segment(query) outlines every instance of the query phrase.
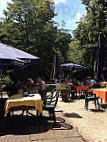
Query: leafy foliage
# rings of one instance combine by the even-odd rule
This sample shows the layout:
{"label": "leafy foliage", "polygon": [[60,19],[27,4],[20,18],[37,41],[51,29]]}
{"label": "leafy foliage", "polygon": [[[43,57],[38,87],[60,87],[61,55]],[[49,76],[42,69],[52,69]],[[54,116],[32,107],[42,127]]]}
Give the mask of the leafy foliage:
{"label": "leafy foliage", "polygon": [[62,53],[60,54],[66,53],[66,48],[68,48],[68,44],[70,36],[69,34],[62,32],[58,30],[54,23],[53,18],[56,15],[54,11],[54,5],[53,1],[47,0],[39,0],[41,1],[36,0],[32,0],[32,2],[28,0],[12,0],[12,4],[8,2],[8,5],[7,10],[4,10],[5,18],[1,21],[0,34],[0,38],[1,42],[12,45],[13,46],[38,56],[46,62],[44,63],[51,62],[52,62],[54,53],[53,49],[57,50]]}
{"label": "leafy foliage", "polygon": [[71,37],[70,34],[58,29],[54,21],[53,20],[54,16],[56,15],[54,9],[54,4],[53,0],[31,0],[33,1],[25,0],[12,0],[12,3],[8,3],[7,10],[4,10],[4,12],[5,18],[2,18],[0,22],[0,41],[3,43],[10,45],[17,48],[28,52],[34,55],[39,56],[42,61],[42,70],[44,73],[44,67],[52,65],[53,60],[55,51],[57,51],[59,54],[62,61],[67,60],[67,51],[69,48],[69,42],[71,41]]}
{"label": "leafy foliage", "polygon": [[[74,62],[77,63],[84,65],[89,68],[92,68],[92,72],[94,72],[94,67],[96,59],[96,50],[98,38],[98,33],[102,31],[105,36],[105,41],[107,41],[106,39],[107,29],[107,24],[106,26],[107,20],[107,6],[106,8],[107,2],[103,0],[102,1],[98,0],[81,0],[84,5],[86,6],[87,14],[87,15],[82,17],[79,22],[78,25],[78,27],[73,31],[74,37],[74,39],[70,45],[69,60]],[[107,42],[106,45],[107,47]]]}

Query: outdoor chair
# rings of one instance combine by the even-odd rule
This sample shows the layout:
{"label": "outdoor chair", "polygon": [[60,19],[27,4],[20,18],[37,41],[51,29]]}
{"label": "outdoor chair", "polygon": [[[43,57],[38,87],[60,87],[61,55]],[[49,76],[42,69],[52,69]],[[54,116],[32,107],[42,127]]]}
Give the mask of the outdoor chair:
{"label": "outdoor chair", "polygon": [[[82,98],[84,98],[86,93],[86,90],[84,89],[82,90],[80,90],[79,93],[79,99]],[[81,87],[83,88],[82,85]]]}
{"label": "outdoor chair", "polygon": [[53,118],[55,124],[56,122],[56,118],[54,110],[57,104],[59,95],[59,92],[57,92],[53,94],[54,95],[50,97],[50,96],[45,98],[43,104],[43,110],[45,110],[49,112],[50,118]]}
{"label": "outdoor chair", "polygon": [[51,98],[54,94],[56,90],[56,88],[53,88],[49,95],[47,93],[46,98],[50,98],[49,97]]}
{"label": "outdoor chair", "polygon": [[[74,99],[75,99],[75,96],[77,99],[77,93],[75,89],[71,89],[70,93],[69,94],[69,98]],[[76,93],[76,97],[75,95]]]}
{"label": "outdoor chair", "polygon": [[87,111],[88,109],[88,102],[90,101],[94,101],[95,107],[95,109],[98,104],[98,109],[100,109],[100,107],[98,99],[99,99],[96,95],[96,94],[91,93],[93,92],[88,92],[85,96],[85,107]]}
{"label": "outdoor chair", "polygon": [[82,87],[84,86],[78,85],[79,89],[77,87],[76,92],[76,99],[77,97],[77,93],[78,95],[78,99],[79,99],[85,96],[85,92],[86,92],[85,88]]}
{"label": "outdoor chair", "polygon": [[55,92],[56,92],[56,88],[53,88],[49,94],[48,95],[48,91],[44,98],[42,98],[43,103],[44,105],[44,101],[47,99],[45,98],[52,98]]}
{"label": "outdoor chair", "polygon": [[77,99],[77,94],[76,90],[74,86],[71,86],[71,89],[69,94],[69,98],[74,99],[76,97]]}
{"label": "outdoor chair", "polygon": [[85,87],[82,87],[84,92],[85,98],[85,106],[86,110],[88,110],[88,106],[90,101],[94,101],[95,107],[96,108],[98,104],[98,109],[100,109],[100,107],[98,99],[99,99],[96,95],[96,94],[91,93],[93,92],[85,92],[87,91],[83,88]]}

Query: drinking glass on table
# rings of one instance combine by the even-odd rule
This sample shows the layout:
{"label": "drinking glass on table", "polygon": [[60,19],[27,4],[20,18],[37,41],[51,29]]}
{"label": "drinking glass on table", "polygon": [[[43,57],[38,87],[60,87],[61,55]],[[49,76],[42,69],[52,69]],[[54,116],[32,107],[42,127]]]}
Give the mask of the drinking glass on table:
{"label": "drinking glass on table", "polygon": [[36,87],[34,87],[32,91],[32,93],[35,93],[33,94],[38,93],[38,88]]}
{"label": "drinking glass on table", "polygon": [[18,89],[18,94],[23,94],[23,90],[21,88],[19,91]]}

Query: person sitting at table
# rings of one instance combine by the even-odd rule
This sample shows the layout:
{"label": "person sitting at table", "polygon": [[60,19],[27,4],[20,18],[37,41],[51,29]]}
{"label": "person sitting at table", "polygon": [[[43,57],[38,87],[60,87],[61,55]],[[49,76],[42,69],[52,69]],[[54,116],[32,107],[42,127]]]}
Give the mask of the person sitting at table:
{"label": "person sitting at table", "polygon": [[22,89],[23,86],[22,85],[21,81],[19,79],[18,81],[13,83],[13,84],[10,88],[10,95],[8,96],[11,96],[18,93],[18,90]]}
{"label": "person sitting at table", "polygon": [[38,92],[38,94],[39,92],[43,100],[46,96],[47,90],[46,88],[46,84],[45,81],[44,81],[40,78],[38,76],[37,81],[38,84],[39,82]]}
{"label": "person sitting at table", "polygon": [[88,81],[87,79],[87,85],[89,85],[89,92],[92,92],[93,88],[97,83],[95,80],[90,77],[87,77]]}
{"label": "person sitting at table", "polygon": [[96,84],[98,83],[93,79],[91,77],[87,77],[88,81],[87,79],[87,84],[91,87]]}
{"label": "person sitting at table", "polygon": [[83,78],[81,84],[82,85],[87,85],[87,83],[86,78]]}
{"label": "person sitting at table", "polygon": [[33,85],[34,83],[33,79],[31,78],[29,78],[27,84],[29,85]]}
{"label": "person sitting at table", "polygon": [[32,78],[29,78],[27,84],[28,87],[34,87],[34,82]]}
{"label": "person sitting at table", "polygon": [[29,78],[27,81],[26,86],[25,84],[25,88],[27,88],[29,93],[33,93],[32,92],[34,88],[35,87],[34,82],[32,78]]}
{"label": "person sitting at table", "polygon": [[61,82],[65,81],[65,73],[63,71],[61,77]]}
{"label": "person sitting at table", "polygon": [[78,85],[77,79],[76,78],[72,78],[72,82],[74,85]]}

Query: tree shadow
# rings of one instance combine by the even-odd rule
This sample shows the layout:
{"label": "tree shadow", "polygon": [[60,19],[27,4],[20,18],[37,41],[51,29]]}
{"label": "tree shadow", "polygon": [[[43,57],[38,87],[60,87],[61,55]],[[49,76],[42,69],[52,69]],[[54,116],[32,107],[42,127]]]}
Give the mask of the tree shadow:
{"label": "tree shadow", "polygon": [[40,131],[40,123],[43,121],[36,117],[21,115],[23,116],[13,115],[15,116],[11,116],[9,122],[6,117],[1,121],[3,121],[3,125],[1,126],[0,127],[3,127],[1,128],[3,129],[0,128],[0,130],[1,130],[0,135],[5,135],[9,134],[18,135],[22,135],[37,134],[43,132],[45,132],[49,130],[49,129],[50,128],[46,127],[47,121],[48,120],[44,118],[44,122],[42,126],[43,126],[42,129],[44,130]]}
{"label": "tree shadow", "polygon": [[50,129],[57,130],[70,130],[74,128],[71,125],[67,124],[63,118],[59,117],[56,118],[58,122],[56,124],[52,121],[54,120],[50,120],[49,117],[43,117],[45,116],[40,117],[34,116],[36,117],[23,115],[22,116],[16,115],[12,115],[14,116],[11,116],[9,121],[8,122],[6,117],[5,117],[0,120],[1,125],[0,126],[0,136],[9,135],[7,134],[16,135],[24,135],[37,134],[44,133],[50,130]]}
{"label": "tree shadow", "polygon": [[68,99],[68,101],[64,101],[64,103],[74,103],[76,101],[72,99]]}
{"label": "tree shadow", "polygon": [[101,113],[105,112],[105,110],[99,109],[89,109],[90,111],[95,112],[101,112],[99,113],[103,112]]}
{"label": "tree shadow", "polygon": [[83,118],[83,117],[76,113],[65,113],[64,115],[65,117],[74,118]]}
{"label": "tree shadow", "polygon": [[107,103],[101,103],[100,106],[101,108],[106,109],[107,109]]}
{"label": "tree shadow", "polygon": [[77,97],[79,98],[77,99],[83,99],[84,100],[85,99],[85,95],[81,95]]}

